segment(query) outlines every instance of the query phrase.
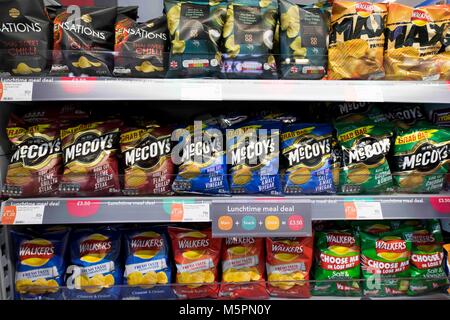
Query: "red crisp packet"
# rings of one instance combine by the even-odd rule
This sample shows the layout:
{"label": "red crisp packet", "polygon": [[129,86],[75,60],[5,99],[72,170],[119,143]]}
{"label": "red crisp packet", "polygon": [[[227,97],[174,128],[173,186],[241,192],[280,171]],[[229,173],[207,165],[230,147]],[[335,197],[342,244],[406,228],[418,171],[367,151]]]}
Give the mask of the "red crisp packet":
{"label": "red crisp packet", "polygon": [[58,190],[59,178],[62,170],[61,147],[61,143],[58,126],[53,123],[42,123],[30,126],[16,117],[13,116],[10,120],[7,130],[8,138],[15,147],[14,151],[9,164],[5,184],[3,187],[3,194],[7,196],[23,197],[55,196]]}
{"label": "red crisp packet", "polygon": [[131,128],[122,132],[120,141],[125,167],[124,194],[129,195],[151,195],[155,194],[162,195],[168,195],[172,194],[172,185],[175,175],[175,167],[171,160],[171,155],[172,147],[171,136],[172,130],[167,127],[162,127],[156,124],[151,124],[146,127],[138,128]]}
{"label": "red crisp packet", "polygon": [[307,237],[303,238],[266,238],[266,246],[267,256],[266,261],[268,281],[268,290],[270,295],[280,297],[285,297],[306,298],[310,297],[309,273],[311,268],[313,256],[313,237]]}
{"label": "red crisp packet", "polygon": [[116,120],[108,120],[110,121],[96,122],[80,125],[61,130],[62,148],[64,167],[64,172],[60,186],[60,192],[66,194],[75,194],[81,196],[104,196],[117,194],[120,190],[120,182],[118,173],[118,161],[116,156],[119,146],[120,128],[123,122]]}
{"label": "red crisp packet", "polygon": [[184,228],[170,227],[168,229],[172,244],[173,253],[177,271],[176,278],[176,283],[186,285],[175,285],[174,290],[178,297],[182,299],[209,298],[216,298],[219,290],[218,279],[218,272],[217,268],[219,261],[222,243],[222,239],[212,238],[211,229],[197,230]]}
{"label": "red crisp packet", "polygon": [[219,294],[220,297],[226,299],[236,299],[240,298],[251,299],[264,299],[268,298],[268,294],[266,290],[265,279],[265,275],[264,238],[242,237],[225,238],[225,245],[222,254],[222,282]]}

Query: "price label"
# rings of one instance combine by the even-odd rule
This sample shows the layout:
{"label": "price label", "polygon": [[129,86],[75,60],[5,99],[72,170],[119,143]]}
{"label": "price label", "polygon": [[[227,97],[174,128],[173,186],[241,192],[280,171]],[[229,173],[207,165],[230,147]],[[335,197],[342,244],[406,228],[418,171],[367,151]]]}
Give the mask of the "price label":
{"label": "price label", "polygon": [[210,211],[209,204],[205,203],[205,204],[201,203],[199,204],[183,204],[183,222],[209,222],[210,220]]}
{"label": "price label", "polygon": [[44,215],[45,205],[35,204],[37,205],[4,206],[3,210],[2,219],[2,224],[9,225],[31,225],[42,224]]}
{"label": "price label", "polygon": [[33,82],[0,82],[0,101],[6,102],[21,101],[32,101],[33,86]]}
{"label": "price label", "polygon": [[345,217],[346,219],[355,220],[360,220],[383,219],[383,216],[380,202],[360,201],[355,201],[353,202],[348,202],[344,203]]}
{"label": "price label", "polygon": [[384,97],[383,92],[380,86],[376,85],[360,85],[358,86],[352,85],[345,88],[344,93],[344,97],[345,101],[349,101],[354,102],[352,101],[373,102],[384,102]]}
{"label": "price label", "polygon": [[183,83],[181,86],[181,100],[200,100],[219,101],[223,99],[222,94],[222,85],[219,83],[213,83],[203,82],[201,83]]}

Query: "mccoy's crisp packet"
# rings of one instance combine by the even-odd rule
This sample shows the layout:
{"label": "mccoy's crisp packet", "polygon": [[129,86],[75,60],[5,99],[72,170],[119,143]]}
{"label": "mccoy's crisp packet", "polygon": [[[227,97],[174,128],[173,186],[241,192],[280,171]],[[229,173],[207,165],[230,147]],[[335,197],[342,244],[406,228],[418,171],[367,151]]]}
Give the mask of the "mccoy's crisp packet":
{"label": "mccoy's crisp packet", "polygon": [[226,238],[222,252],[222,281],[219,293],[219,298],[230,299],[236,299],[240,298],[251,299],[263,299],[268,298],[265,281],[265,267],[264,242],[264,238],[242,237],[233,237],[231,238]]}
{"label": "mccoy's crisp packet", "polygon": [[160,227],[139,227],[141,228],[130,230],[125,230],[125,243],[126,257],[124,273],[124,285],[126,285],[122,290],[122,299],[133,300],[158,299],[167,299],[175,297],[172,287],[170,285],[172,272],[169,245],[169,241],[166,228]]}
{"label": "mccoy's crisp packet", "polygon": [[281,133],[282,125],[281,121],[269,120],[255,120],[242,125],[238,125],[232,130],[227,130],[227,162],[231,165],[230,172],[230,180],[231,192],[237,194],[265,194],[276,195],[281,194],[282,187],[279,172],[279,150],[280,146],[279,139]]}
{"label": "mccoy's crisp packet", "polygon": [[333,182],[332,161],[332,149],[333,145],[332,138],[333,128],[327,124],[292,124],[285,127],[281,136],[281,147],[283,155],[288,167],[285,174],[283,190],[285,194],[323,194],[335,192],[335,187]]}
{"label": "mccoy's crisp packet", "polygon": [[281,297],[304,298],[310,297],[309,273],[312,265],[313,253],[313,247],[314,237],[306,237],[302,238],[266,238],[266,250],[267,254],[266,263],[266,267],[268,279],[268,291],[271,296]]}
{"label": "mccoy's crisp packet", "polygon": [[176,276],[176,283],[180,285],[174,286],[174,290],[177,296],[182,299],[207,298],[217,298],[219,289],[218,278],[218,265],[220,257],[222,245],[222,239],[212,237],[211,229],[190,229],[186,228],[168,227],[169,233],[172,243],[172,248],[177,271]]}
{"label": "mccoy's crisp packet", "polygon": [[414,125],[405,129],[399,127],[395,140],[393,162],[394,180],[398,191],[413,193],[436,193],[442,190],[445,176],[448,170],[448,165],[450,158],[449,148],[450,138],[450,129],[436,126],[424,121],[420,121]]}
{"label": "mccoy's crisp packet", "polygon": [[450,43],[448,39],[449,35],[450,13],[450,5],[434,5],[419,7],[410,7],[400,3],[390,3],[386,27],[386,45],[385,58],[386,78],[396,80],[450,80]]}
{"label": "mccoy's crisp packet", "polygon": [[67,289],[65,293],[67,299],[86,300],[116,300],[120,298],[120,293],[123,275],[120,258],[121,242],[121,235],[120,231],[113,227],[80,228],[74,231],[71,238],[70,251],[70,264],[67,270],[67,276],[66,281]]}
{"label": "mccoy's crisp packet", "polygon": [[339,183],[339,192],[351,194],[366,193],[380,193],[392,191],[393,183],[390,168],[386,157],[389,153],[391,146],[391,140],[393,133],[389,127],[369,121],[365,121],[358,123],[336,123],[337,137],[342,150],[342,154]]}
{"label": "mccoy's crisp packet", "polygon": [[381,3],[363,2],[333,1],[328,56],[329,79],[337,80],[342,79],[379,79],[384,77],[383,57],[384,51],[385,33],[385,24],[387,13],[387,4]]}
{"label": "mccoy's crisp packet", "polygon": [[69,235],[69,229],[62,227],[54,227],[49,228],[17,230],[13,229],[11,234],[15,252],[16,267],[15,280],[15,295],[16,299],[33,300],[58,300],[62,299],[62,292],[61,288],[64,284],[65,260],[65,256]]}

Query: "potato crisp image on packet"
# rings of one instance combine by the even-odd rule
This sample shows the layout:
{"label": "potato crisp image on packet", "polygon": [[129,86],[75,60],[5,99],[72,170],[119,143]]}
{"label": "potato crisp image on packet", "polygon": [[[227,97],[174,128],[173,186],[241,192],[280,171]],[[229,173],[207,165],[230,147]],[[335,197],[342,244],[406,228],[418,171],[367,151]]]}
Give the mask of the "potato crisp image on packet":
{"label": "potato crisp image on packet", "polygon": [[11,235],[16,255],[15,291],[16,299],[31,300],[58,300],[62,299],[62,293],[60,289],[63,285],[64,274],[65,270],[65,254],[68,242],[69,232],[68,228],[51,227],[38,230],[24,229],[26,230],[12,230]]}
{"label": "potato crisp image on packet", "polygon": [[450,5],[433,5],[413,8],[399,3],[391,3],[389,6],[389,13],[387,19],[387,32],[385,58],[386,78],[392,80],[450,80],[450,43],[449,39],[450,33],[449,27],[450,21]]}
{"label": "potato crisp image on packet", "polygon": [[382,3],[360,2],[335,1],[332,8],[331,27],[329,42],[328,59],[329,79],[333,80],[346,79],[379,79],[384,77],[383,57],[385,36],[384,37],[385,22],[387,14],[387,5]]}
{"label": "potato crisp image on packet", "polygon": [[225,239],[224,247],[222,251],[222,282],[219,293],[219,297],[225,299],[236,299],[240,298],[249,299],[263,299],[268,297],[265,282],[265,269],[264,242],[264,238],[242,237],[232,237]]}
{"label": "potato crisp image on packet", "polygon": [[178,297],[184,299],[207,298],[216,298],[219,290],[218,279],[218,267],[222,245],[222,239],[218,238],[212,238],[211,229],[198,230],[185,228],[169,227],[168,230],[172,243],[172,247],[177,274],[176,275],[176,283],[186,285],[175,286],[174,289]]}

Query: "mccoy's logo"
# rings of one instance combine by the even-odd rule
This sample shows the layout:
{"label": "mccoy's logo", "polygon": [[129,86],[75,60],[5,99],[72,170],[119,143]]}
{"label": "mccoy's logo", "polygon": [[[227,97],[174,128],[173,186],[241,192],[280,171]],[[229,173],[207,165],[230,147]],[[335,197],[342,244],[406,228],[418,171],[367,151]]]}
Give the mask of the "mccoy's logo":
{"label": "mccoy's logo", "polygon": [[370,15],[374,10],[374,8],[372,4],[368,2],[360,2],[356,3],[356,11],[358,15],[364,18],[366,18],[370,16]]}
{"label": "mccoy's logo", "polygon": [[289,166],[293,166],[302,163],[309,167],[313,167],[321,162],[324,155],[331,153],[331,136],[320,140],[313,137],[305,137],[300,140],[293,143],[298,145],[299,147],[289,152],[286,156],[289,162]]}
{"label": "mccoy's logo", "polygon": [[80,260],[87,262],[94,263],[98,262],[104,259],[108,253],[112,252],[112,241],[107,236],[100,234],[92,234],[81,241],[79,245],[80,255]]}
{"label": "mccoy's logo", "polygon": [[164,245],[164,240],[161,235],[152,231],[147,232],[143,232],[132,237],[130,244],[131,251],[133,255],[143,259],[150,259],[155,256]]}
{"label": "mccoy's logo", "polygon": [[327,233],[326,236],[327,244],[329,247],[334,246],[352,247],[355,243],[355,239],[353,235],[344,233]]}
{"label": "mccoy's logo", "polygon": [[424,172],[430,171],[440,165],[443,161],[447,160],[450,156],[448,148],[448,145],[436,146],[427,142],[426,142],[417,147],[413,154],[404,155],[395,157],[396,159],[395,163],[400,171],[414,170],[418,170]]}
{"label": "mccoy's logo", "polygon": [[145,169],[150,168],[158,164],[160,157],[164,155],[169,155],[171,152],[171,144],[170,137],[159,138],[159,139],[152,136],[149,136],[142,141],[138,146],[125,152],[125,163],[127,167],[135,165]]}
{"label": "mccoy's logo", "polygon": [[90,163],[96,160],[104,151],[113,150],[117,149],[119,138],[118,132],[107,133],[107,134],[100,136],[94,132],[87,132],[82,134],[77,138],[73,144],[63,149],[63,153],[65,164],[76,160],[83,163]]}
{"label": "mccoy's logo", "polygon": [[411,22],[416,25],[420,27],[421,27],[425,26],[428,22],[432,21],[432,19],[429,14],[425,11],[420,9],[415,9],[412,14],[411,17]]}
{"label": "mccoy's logo", "polygon": [[61,140],[58,138],[52,141],[48,141],[48,140],[42,137],[32,137],[25,140],[18,148],[13,155],[11,159],[11,163],[22,162],[26,166],[36,166],[44,162],[49,156],[61,152]]}
{"label": "mccoy's logo", "polygon": [[344,161],[348,164],[362,162],[368,165],[376,164],[383,159],[384,155],[388,153],[390,149],[391,140],[388,137],[380,139],[377,139],[369,137],[365,137],[360,139],[356,145],[350,149],[346,150],[344,154],[345,158]]}
{"label": "mccoy's logo", "polygon": [[34,240],[25,241],[20,245],[19,252],[19,259],[22,264],[35,267],[45,265],[49,260],[53,258],[54,254],[54,248],[53,244],[49,241],[44,239],[32,239]]}

